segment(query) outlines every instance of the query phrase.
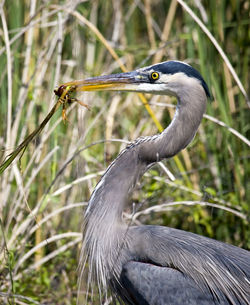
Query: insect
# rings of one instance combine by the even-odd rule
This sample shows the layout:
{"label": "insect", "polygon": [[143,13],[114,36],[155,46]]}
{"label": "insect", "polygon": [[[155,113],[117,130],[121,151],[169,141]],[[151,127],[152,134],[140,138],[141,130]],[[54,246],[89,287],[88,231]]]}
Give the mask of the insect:
{"label": "insect", "polygon": [[66,114],[66,110],[68,105],[73,104],[71,103],[76,102],[90,110],[90,108],[88,105],[81,101],[75,98],[72,98],[71,96],[76,90],[76,86],[74,85],[61,85],[60,87],[54,90],[55,95],[59,97],[58,101],[62,104],[62,118],[64,122],[68,121]]}

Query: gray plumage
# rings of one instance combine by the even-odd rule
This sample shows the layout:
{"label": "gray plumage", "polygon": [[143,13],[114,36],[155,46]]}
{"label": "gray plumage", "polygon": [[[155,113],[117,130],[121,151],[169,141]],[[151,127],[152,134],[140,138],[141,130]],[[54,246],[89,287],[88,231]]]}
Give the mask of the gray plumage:
{"label": "gray plumage", "polygon": [[[84,235],[80,261],[81,279],[86,265],[88,263],[88,286],[97,283],[100,292],[104,297],[109,289],[114,297],[124,304],[177,305],[206,305],[210,304],[237,305],[250,304],[250,255],[248,251],[224,243],[191,233],[171,228],[159,226],[133,226],[129,227],[122,221],[122,212],[128,201],[129,195],[138,180],[152,164],[166,158],[170,158],[188,145],[195,135],[206,109],[206,103],[209,92],[207,85],[199,73],[189,65],[176,61],[170,61],[144,68],[128,73],[94,78],[87,81],[94,84],[115,84],[105,90],[121,90],[145,92],[173,95],[177,97],[178,103],[174,119],[168,127],[160,134],[150,137],[140,138],[126,148],[108,168],[93,192],[84,219]],[[153,79],[152,72],[157,72],[157,79]]]}

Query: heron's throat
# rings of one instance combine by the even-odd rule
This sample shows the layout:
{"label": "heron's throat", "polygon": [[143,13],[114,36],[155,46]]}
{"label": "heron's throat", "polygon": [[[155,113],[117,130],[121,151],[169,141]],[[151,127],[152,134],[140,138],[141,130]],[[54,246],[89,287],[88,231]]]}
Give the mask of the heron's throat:
{"label": "heron's throat", "polygon": [[191,95],[188,102],[182,100],[178,102],[177,110],[176,110],[174,118],[169,126],[160,134],[152,137],[146,138],[146,141],[142,142],[139,149],[139,158],[143,161],[149,163],[157,162],[163,159],[172,157],[183,149],[191,142],[195,135],[201,122],[204,113],[206,109],[206,98],[205,94],[201,95],[199,99],[193,99]]}

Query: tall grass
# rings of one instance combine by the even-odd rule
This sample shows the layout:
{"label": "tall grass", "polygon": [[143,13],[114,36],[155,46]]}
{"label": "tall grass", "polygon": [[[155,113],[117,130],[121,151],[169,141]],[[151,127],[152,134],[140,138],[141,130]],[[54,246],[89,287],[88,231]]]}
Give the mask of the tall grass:
{"label": "tall grass", "polygon": [[[191,231],[250,249],[250,236],[247,218],[249,211],[250,187],[249,143],[250,115],[246,95],[249,90],[249,2],[244,0],[178,1],[174,0],[86,1],[12,1],[4,1],[1,7],[0,56],[0,90],[1,98],[0,117],[0,156],[2,160],[29,134],[39,125],[56,101],[52,90],[59,84],[74,79],[132,69],[160,61],[175,59],[186,61],[200,71],[209,85],[215,100],[210,103],[198,133],[191,145],[176,157],[153,167],[143,178],[133,195],[132,202],[143,204],[133,216],[133,222],[138,223],[166,225]],[[160,127],[156,120],[164,127],[168,125],[173,115],[174,99],[162,96],[145,96],[153,112],[154,122],[137,94],[85,93],[78,97],[91,106],[91,112],[75,104],[68,111],[68,124],[63,124],[60,110],[25,151],[3,174],[0,179],[1,246],[0,303],[13,304],[72,304],[76,303],[77,281],[77,260],[81,238],[82,211],[100,176],[108,165],[128,142],[140,136],[156,133]],[[128,209],[125,215],[130,220],[132,211]],[[190,7],[192,15],[185,5]]]}

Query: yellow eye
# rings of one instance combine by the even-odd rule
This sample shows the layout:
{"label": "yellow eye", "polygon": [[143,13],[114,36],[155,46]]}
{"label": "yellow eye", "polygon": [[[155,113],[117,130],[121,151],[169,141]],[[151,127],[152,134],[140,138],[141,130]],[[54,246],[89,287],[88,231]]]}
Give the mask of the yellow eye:
{"label": "yellow eye", "polygon": [[151,79],[153,80],[157,80],[159,77],[159,73],[155,72],[152,72],[151,75]]}

